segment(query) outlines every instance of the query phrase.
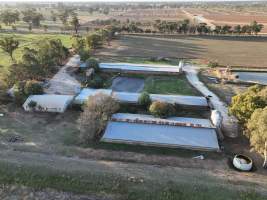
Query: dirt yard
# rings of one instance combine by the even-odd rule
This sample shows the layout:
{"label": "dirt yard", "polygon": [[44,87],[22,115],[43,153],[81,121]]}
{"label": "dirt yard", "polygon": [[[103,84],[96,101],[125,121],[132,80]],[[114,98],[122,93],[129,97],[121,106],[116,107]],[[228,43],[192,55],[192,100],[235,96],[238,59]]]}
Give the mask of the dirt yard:
{"label": "dirt yard", "polygon": [[267,67],[267,58],[266,56],[267,48],[266,44],[267,38],[261,37],[226,37],[196,36],[166,36],[165,38],[161,37],[135,36],[121,36],[118,40],[114,40],[111,47],[104,48],[97,51],[97,56],[111,56],[116,57],[128,56],[151,57],[168,57],[185,58],[200,59],[207,63],[208,60],[217,61],[222,65],[233,66]]}

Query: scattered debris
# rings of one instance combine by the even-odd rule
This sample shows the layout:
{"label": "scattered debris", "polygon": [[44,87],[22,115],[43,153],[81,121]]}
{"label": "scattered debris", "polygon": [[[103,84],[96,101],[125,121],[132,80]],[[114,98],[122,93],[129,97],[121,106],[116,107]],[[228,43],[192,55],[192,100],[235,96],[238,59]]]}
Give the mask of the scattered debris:
{"label": "scattered debris", "polygon": [[205,159],[203,155],[201,155],[193,157],[193,159],[197,159],[204,160]]}

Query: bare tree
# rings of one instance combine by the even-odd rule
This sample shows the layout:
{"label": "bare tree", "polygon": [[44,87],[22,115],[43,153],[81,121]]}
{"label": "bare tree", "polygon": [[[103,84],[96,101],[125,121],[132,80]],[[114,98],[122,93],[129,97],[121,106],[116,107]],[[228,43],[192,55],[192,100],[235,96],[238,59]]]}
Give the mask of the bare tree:
{"label": "bare tree", "polygon": [[116,101],[110,96],[100,93],[97,94],[89,98],[83,108],[83,111],[80,116],[78,120],[78,123],[80,131],[80,137],[83,143],[84,142],[97,141],[99,140],[104,129],[106,125],[112,114],[116,112],[119,108],[119,105],[117,101]]}

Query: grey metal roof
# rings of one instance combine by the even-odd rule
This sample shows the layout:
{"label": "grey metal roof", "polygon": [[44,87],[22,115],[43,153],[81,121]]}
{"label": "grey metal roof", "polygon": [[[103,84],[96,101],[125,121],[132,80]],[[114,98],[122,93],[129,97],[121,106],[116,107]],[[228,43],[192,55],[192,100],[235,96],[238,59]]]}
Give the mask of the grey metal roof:
{"label": "grey metal roof", "polygon": [[151,115],[144,114],[140,114],[122,113],[116,113],[112,115],[112,119],[120,120],[127,119],[133,120],[137,119],[144,120],[153,120],[164,121],[168,121],[172,122],[172,121],[184,123],[195,124],[199,124],[203,126],[204,127],[210,128],[214,128],[214,127],[209,119],[198,118],[180,117],[172,117],[165,119],[157,118]]}
{"label": "grey metal roof", "polygon": [[[81,104],[86,101],[89,97],[90,96],[94,95],[99,92],[102,92],[108,95],[111,95],[116,99],[121,102],[132,103],[137,103],[139,97],[141,93],[120,92],[112,92],[112,90],[108,89],[98,89],[86,88],[81,91],[81,92],[75,99],[75,103],[77,104]],[[152,101],[161,101],[170,103],[175,104],[190,106],[198,106],[207,107],[208,105],[207,101],[205,97],[198,96],[194,96],[174,95],[170,95],[154,94],[150,94]]]}
{"label": "grey metal roof", "polygon": [[110,121],[107,126],[104,134],[101,141],[105,142],[126,143],[148,145],[158,146],[175,147],[204,150],[213,150],[218,151],[219,147],[216,133],[215,129],[207,128],[195,128],[189,127],[164,125],[154,124],[134,123],[126,122],[118,122]]}
{"label": "grey metal roof", "polygon": [[181,71],[181,67],[182,65],[177,66],[169,65],[150,64],[142,64],[124,63],[100,63],[99,65],[101,69],[114,69],[121,70],[134,71],[138,71],[157,72],[165,72],[178,73]]}
{"label": "grey metal roof", "polygon": [[86,88],[82,89],[79,95],[75,97],[74,102],[76,104],[83,104],[89,97],[97,94],[98,93],[103,93],[107,95],[111,95],[112,91],[113,90],[107,89],[95,89],[89,88]]}

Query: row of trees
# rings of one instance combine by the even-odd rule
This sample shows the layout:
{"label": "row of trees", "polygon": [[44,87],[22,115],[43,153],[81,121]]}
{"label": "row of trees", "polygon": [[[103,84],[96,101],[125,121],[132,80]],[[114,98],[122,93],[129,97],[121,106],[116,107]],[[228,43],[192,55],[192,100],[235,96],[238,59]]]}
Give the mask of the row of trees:
{"label": "row of trees", "polygon": [[[221,26],[217,26],[213,29],[205,23],[193,24],[187,19],[184,20],[175,22],[167,21],[156,20],[153,24],[149,25],[150,28],[144,28],[148,26],[143,24],[139,22],[133,22],[125,23],[121,25],[121,30],[124,31],[131,33],[163,33],[172,34],[176,33],[181,34],[239,34],[237,35],[244,34],[253,34],[257,35],[260,31],[261,32],[264,26],[255,21],[254,21],[249,25],[242,25],[244,26],[239,25],[233,26],[225,25]],[[116,23],[118,23],[117,20]],[[150,27],[152,26],[153,28]]]}
{"label": "row of trees", "polygon": [[[28,28],[30,32],[34,26],[38,28],[41,27],[41,21],[45,19],[44,18],[43,14],[39,12],[35,9],[28,9],[20,12],[16,10],[4,10],[0,15],[0,19],[4,24],[8,26],[12,26],[12,30],[17,30],[17,26],[16,28],[15,23],[21,20],[29,24]],[[57,21],[58,18],[61,21],[63,25],[63,29],[72,29],[77,33],[80,26],[79,20],[77,15],[73,10],[67,9],[62,9],[64,10],[60,10],[58,13],[52,12],[51,13],[51,17],[53,21]],[[49,26],[45,25],[43,27],[46,32]],[[20,15],[22,15],[21,19]]]}
{"label": "row of trees", "polygon": [[264,155],[265,160],[264,161],[263,167],[267,168],[267,87],[257,85],[251,87],[243,93],[237,95],[232,98],[232,102],[229,108],[229,112],[237,117],[239,121],[243,126],[245,130],[244,133],[250,141],[250,143],[256,151]]}

